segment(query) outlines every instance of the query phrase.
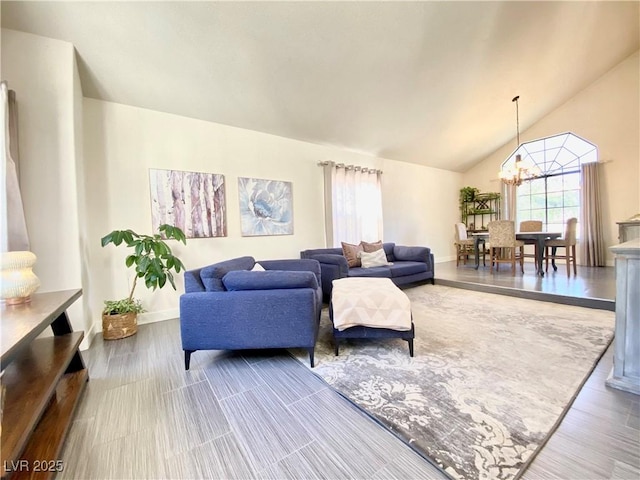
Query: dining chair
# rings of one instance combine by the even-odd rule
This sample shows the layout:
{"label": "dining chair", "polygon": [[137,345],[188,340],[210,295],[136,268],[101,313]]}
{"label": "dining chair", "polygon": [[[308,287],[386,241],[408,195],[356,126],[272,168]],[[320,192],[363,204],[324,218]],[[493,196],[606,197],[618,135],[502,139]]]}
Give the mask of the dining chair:
{"label": "dining chair", "polygon": [[[542,231],[543,227],[543,222],[539,220],[528,220],[520,222],[519,227],[519,232],[538,232]],[[538,259],[538,244],[537,240],[527,240],[523,240],[525,245],[534,245],[534,254],[524,252],[523,256],[526,258],[531,258]]]}
{"label": "dining chair", "polygon": [[[554,271],[558,270],[555,264],[555,259],[564,259],[567,267],[567,276],[571,277],[571,262],[573,262],[573,267],[574,275],[577,275],[576,256],[576,245],[577,241],[576,237],[577,223],[577,218],[574,217],[567,220],[564,236],[558,239],[549,239],[545,241],[545,271],[548,271],[549,259],[551,259]],[[564,255],[558,254],[557,251],[558,248],[564,248]],[[551,249],[551,253],[549,253],[549,249]]]}
{"label": "dining chair", "polygon": [[497,272],[500,263],[510,263],[512,267],[512,275],[515,276],[516,260],[520,263],[522,273],[524,273],[524,242],[516,239],[515,232],[515,222],[510,220],[497,220],[488,223],[489,240],[490,246],[489,250],[491,265],[491,272],[493,272],[493,267],[495,262]]}
{"label": "dining chair", "polygon": [[456,267],[458,267],[460,259],[462,259],[465,266],[469,255],[474,253],[474,239],[468,239],[466,225],[463,223],[457,223],[454,225],[455,231],[455,239],[454,244],[456,248]]}

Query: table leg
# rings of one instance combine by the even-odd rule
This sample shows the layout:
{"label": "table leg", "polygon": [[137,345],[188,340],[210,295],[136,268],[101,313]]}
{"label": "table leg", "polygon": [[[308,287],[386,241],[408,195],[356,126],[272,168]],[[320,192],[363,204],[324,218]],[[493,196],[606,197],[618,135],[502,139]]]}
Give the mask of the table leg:
{"label": "table leg", "polygon": [[483,257],[483,266],[487,267],[486,266],[486,238],[485,240],[484,238],[480,240],[480,243],[482,243],[483,253],[482,251]]}
{"label": "table leg", "polygon": [[475,262],[475,269],[477,270],[479,267],[479,248],[480,240],[481,240],[479,236],[475,236],[474,239]]}
{"label": "table leg", "polygon": [[545,246],[545,238],[541,236],[537,238],[536,259],[536,263],[537,275],[544,276],[543,262],[543,258]]}
{"label": "table leg", "polygon": [[[72,332],[72,328],[66,311],[64,311],[51,323],[51,327],[55,336],[59,336],[68,334]],[[66,373],[73,373],[85,369],[85,365],[81,355],[80,351],[76,351],[65,372]]]}

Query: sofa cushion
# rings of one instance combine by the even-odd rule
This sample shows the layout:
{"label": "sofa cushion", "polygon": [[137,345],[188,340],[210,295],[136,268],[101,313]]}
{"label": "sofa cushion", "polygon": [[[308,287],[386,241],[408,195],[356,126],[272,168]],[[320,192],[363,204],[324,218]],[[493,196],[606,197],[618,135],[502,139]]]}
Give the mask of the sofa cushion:
{"label": "sofa cushion", "polygon": [[384,251],[381,244],[379,249],[370,253],[365,252],[361,252],[360,255],[361,263],[363,268],[369,268],[388,265],[389,263],[387,259]]}
{"label": "sofa cushion", "polygon": [[308,249],[300,252],[302,258],[313,258],[313,256],[320,254],[325,255],[323,254],[343,255],[342,248],[321,248],[319,249]]}
{"label": "sofa cushion", "polygon": [[265,290],[284,289],[305,288],[318,289],[318,284],[317,279],[314,273],[309,271],[283,271],[275,270],[259,272],[236,270],[227,273],[222,280],[227,291],[256,290]]}
{"label": "sofa cushion", "polygon": [[315,254],[307,258],[315,260],[322,264],[322,263],[340,266],[348,269],[348,264],[346,259],[342,253],[338,254]]}
{"label": "sofa cushion", "polygon": [[[258,262],[266,270],[295,271],[308,271],[315,274],[319,285],[321,285],[321,267],[319,262],[314,259],[280,259],[276,260],[261,260]],[[336,257],[341,259],[346,265],[346,261],[342,255],[336,256]]]}
{"label": "sofa cushion", "polygon": [[383,243],[383,248],[385,251],[386,256],[387,254],[387,259],[389,262],[393,262],[395,260],[394,255],[394,253],[395,243],[389,243]]}
{"label": "sofa cushion", "polygon": [[341,242],[343,254],[347,261],[349,267],[361,267],[361,262],[359,257],[359,253],[363,251],[361,244],[355,245],[344,242]]}
{"label": "sofa cushion", "polygon": [[348,272],[348,277],[370,277],[391,278],[391,272],[388,266],[379,266],[381,267],[362,268],[360,267],[350,268]]}
{"label": "sofa cushion", "polygon": [[361,241],[360,244],[362,247],[364,252],[370,253],[383,249],[383,246],[382,241],[379,241],[371,243]]}
{"label": "sofa cushion", "polygon": [[200,275],[200,269],[193,269],[195,270],[184,271],[184,279],[185,293],[198,292],[204,292],[205,288],[202,282]]}
{"label": "sofa cushion", "polygon": [[392,277],[397,277],[406,276],[414,274],[426,272],[427,270],[427,264],[423,262],[403,261],[397,261],[392,264],[389,267]]}
{"label": "sofa cushion", "polygon": [[221,262],[202,268],[200,272],[201,279],[206,291],[224,291],[225,289],[222,279],[228,272],[236,270],[251,270],[255,264],[254,258],[250,256],[245,256]]}
{"label": "sofa cushion", "polygon": [[409,246],[395,246],[393,250],[393,254],[395,259],[405,261],[428,262],[430,251],[429,247]]}

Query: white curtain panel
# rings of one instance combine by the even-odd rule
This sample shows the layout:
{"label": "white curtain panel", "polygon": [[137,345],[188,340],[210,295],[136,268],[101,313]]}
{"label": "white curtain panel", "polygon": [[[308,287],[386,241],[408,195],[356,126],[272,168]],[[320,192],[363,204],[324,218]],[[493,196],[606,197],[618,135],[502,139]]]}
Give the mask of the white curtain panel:
{"label": "white curtain panel", "polygon": [[370,242],[374,242],[382,239],[383,227],[381,185],[381,172],[352,166],[341,166],[329,161],[324,167],[325,191],[325,226],[327,246],[339,247],[344,242],[357,244],[362,240]]}
{"label": "white curtain panel", "polygon": [[19,184],[17,167],[11,152],[17,152],[17,118],[14,93],[9,91],[6,82],[0,82],[2,109],[1,124],[2,132],[2,145],[0,145],[1,157],[0,175],[2,175],[0,182],[4,185],[2,202],[2,217],[0,225],[0,251],[28,251],[30,247]]}

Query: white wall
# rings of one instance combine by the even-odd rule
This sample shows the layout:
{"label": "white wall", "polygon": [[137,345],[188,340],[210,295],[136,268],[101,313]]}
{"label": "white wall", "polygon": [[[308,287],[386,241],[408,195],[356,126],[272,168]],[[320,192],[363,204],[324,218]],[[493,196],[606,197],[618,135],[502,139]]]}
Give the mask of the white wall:
{"label": "white wall", "polygon": [[[77,72],[72,44],[7,29],[1,29],[2,77],[8,81],[9,88],[16,91],[20,160],[21,188],[32,251],[38,256],[34,271],[41,281],[40,292],[78,288],[82,286],[79,241],[78,204],[76,186],[76,162],[81,161],[76,142],[79,134],[76,130],[81,124],[80,111],[76,107],[79,102],[79,83],[73,82]],[[81,302],[76,302],[69,312],[74,329],[86,330],[89,325],[83,315]]]}
{"label": "white wall", "polygon": [[[87,337],[100,330],[102,301],[127,295],[132,277],[123,264],[127,249],[100,248],[100,238],[114,228],[129,228],[150,234],[151,226],[148,168],[189,170],[225,174],[228,234],[227,238],[190,239],[187,246],[173,245],[188,269],[240,255],[251,255],[260,258],[297,258],[301,249],[324,246],[322,171],[316,163],[327,160],[383,169],[384,241],[431,246],[438,261],[445,261],[451,238],[448,226],[457,218],[456,201],[460,174],[387,160],[366,155],[142,109],[83,98],[72,44],[3,28],[2,33],[2,76],[17,93],[21,163],[21,182],[32,249],[39,259],[34,270],[42,282],[40,292],[83,287],[83,297],[69,311],[74,329],[86,331]],[[237,178],[241,176],[292,181],[294,200],[294,235],[244,238],[240,236]],[[142,322],[177,315],[178,297],[183,288],[180,275],[177,293],[169,288],[152,293],[140,288],[136,293],[150,312],[141,318]]]}
{"label": "white wall", "polygon": [[[636,52],[570,100],[552,112],[520,135],[522,142],[570,131],[597,145],[602,169],[602,181],[604,231],[605,245],[610,246],[618,243],[616,222],[625,220],[640,212],[640,56]],[[463,174],[464,184],[478,187],[483,191],[498,191],[500,187],[497,177],[501,164],[515,149],[515,139]],[[607,263],[613,266],[613,257],[607,248]],[[526,108],[525,104],[521,98],[520,108]],[[536,99],[526,99],[530,103]]]}
{"label": "white wall", "polygon": [[384,238],[399,244],[406,245],[420,245],[429,246],[434,254],[436,263],[455,259],[453,246],[454,236],[454,223],[459,221],[458,194],[461,184],[461,177],[460,173],[416,165],[398,161],[386,160],[384,164],[384,173],[382,177],[383,199]]}
{"label": "white wall", "polygon": [[[452,235],[450,228],[457,214],[457,191],[461,174],[391,161],[330,147],[312,144],[261,133],[143,109],[84,98],[85,172],[88,241],[87,247],[91,265],[88,281],[92,297],[91,309],[97,312],[103,299],[124,297],[129,291],[131,273],[125,267],[126,248],[100,247],[100,238],[113,229],[130,228],[140,233],[151,233],[151,215],[148,170],[154,168],[225,174],[228,237],[188,240],[186,246],[172,241],[171,246],[189,269],[241,255],[251,255],[257,259],[298,258],[302,249],[324,247],[322,170],[316,163],[327,160],[383,169],[384,240],[404,244],[426,245],[446,254]],[[249,177],[290,181],[293,185],[294,235],[243,238],[240,232],[237,177]],[[183,281],[180,275],[177,293],[169,287],[153,293],[141,287],[135,290],[154,319],[175,316]]]}

